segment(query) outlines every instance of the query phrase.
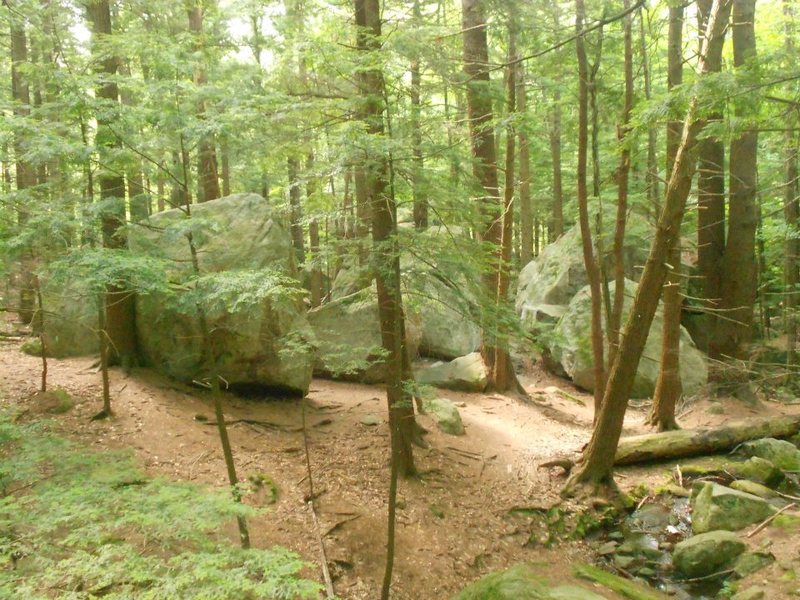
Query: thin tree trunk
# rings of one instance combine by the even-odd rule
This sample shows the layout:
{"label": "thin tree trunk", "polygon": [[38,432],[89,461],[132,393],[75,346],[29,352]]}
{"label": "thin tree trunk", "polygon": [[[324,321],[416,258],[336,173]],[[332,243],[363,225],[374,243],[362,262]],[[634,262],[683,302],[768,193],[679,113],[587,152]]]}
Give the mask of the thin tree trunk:
{"label": "thin tree trunk", "polygon": [[[553,195],[552,214],[550,232],[550,239],[556,239],[562,235],[564,231],[563,204],[561,144],[562,113],[561,104],[561,82],[556,79],[556,84],[553,88],[553,102],[549,134],[552,168],[552,191]],[[561,33],[558,2],[552,2],[554,38],[560,40]]]}
{"label": "thin tree trunk", "polygon": [[[426,229],[428,225],[428,205],[422,189],[424,164],[422,150],[422,136],[420,119],[421,113],[421,85],[420,54],[416,52],[411,64],[411,137],[413,160],[412,173],[413,215],[415,227],[419,229]],[[421,26],[421,17],[420,0],[414,0],[413,9],[413,21],[417,26]]]}
{"label": "thin tree trunk", "polygon": [[[534,229],[533,208],[531,202],[531,191],[530,158],[528,134],[525,129],[521,128],[518,134],[519,146],[519,173],[520,235],[520,268],[524,268],[533,258],[534,248]],[[517,73],[517,81],[516,98],[518,111],[521,115],[525,115],[527,111],[527,93],[525,83],[525,72],[523,63],[519,63]]]}
{"label": "thin tree trunk", "polygon": [[578,116],[577,197],[584,263],[590,287],[591,299],[591,333],[594,385],[594,405],[595,415],[599,414],[603,398],[603,390],[605,386],[604,343],[602,328],[602,297],[599,267],[594,254],[588,206],[587,171],[588,135],[589,71],[583,33],[585,14],[584,0],[575,0],[576,18],[576,49],[579,81]]}
{"label": "thin tree trunk", "polygon": [[[712,137],[707,137],[699,142],[699,156],[697,189],[698,197],[698,273],[702,283],[702,295],[709,310],[706,316],[706,328],[712,335],[716,328],[717,318],[716,309],[720,309],[722,266],[725,244],[726,217],[725,212],[725,149],[722,140]],[[699,32],[704,32],[707,19],[712,7],[712,0],[697,0]],[[708,117],[708,123],[721,123],[724,118],[721,107]],[[710,73],[721,72],[721,59],[712,61],[710,56],[707,65]],[[711,359],[719,359],[720,355],[712,343],[707,349]],[[700,45],[704,40],[703,33],[700,34]]]}
{"label": "thin tree trunk", "polygon": [[[397,208],[391,190],[387,189],[389,171],[386,156],[368,156],[361,183],[356,177],[356,186],[366,183],[366,188],[362,193],[369,198],[372,211],[373,252],[377,267],[375,271],[382,345],[386,355],[386,380],[391,446],[386,566],[381,591],[381,600],[388,600],[391,586],[394,560],[397,488],[397,476],[409,476],[415,472],[411,443],[415,425],[413,404],[404,379],[411,374],[408,362],[400,281],[400,266],[397,236]],[[371,68],[361,73],[358,80],[362,101],[360,113],[366,124],[368,134],[377,138],[383,137],[386,110],[383,71],[379,68]],[[376,52],[381,46],[381,21],[379,0],[354,0],[355,21],[358,28],[356,45],[362,53]]]}
{"label": "thin tree trunk", "polygon": [[226,139],[224,137],[220,143],[221,165],[222,193],[225,198],[231,194],[230,156],[229,145]]}
{"label": "thin tree trunk", "polygon": [[299,177],[300,163],[298,159],[290,156],[287,160],[287,171],[289,190],[290,212],[290,230],[297,263],[301,265],[305,263],[305,254],[304,233],[302,221],[303,217],[302,211],[301,192]]}
{"label": "thin tree trunk", "polygon": [[488,65],[488,47],[483,0],[462,0],[462,21],[464,60],[464,69],[467,76],[467,102],[472,154],[473,174],[482,187],[484,195],[480,200],[480,210],[483,222],[479,237],[489,248],[492,267],[486,274],[484,284],[488,297],[494,301],[494,306],[486,312],[482,329],[481,355],[486,365],[489,376],[489,388],[498,391],[518,388],[507,346],[508,341],[497,313],[501,310],[505,298],[501,296],[508,285],[508,275],[503,253],[503,232],[505,227],[500,201],[494,131],[492,127],[493,112]]}
{"label": "thin tree trunk", "polygon": [[[757,208],[756,198],[758,130],[750,127],[731,140],[730,151],[729,204],[727,239],[722,263],[721,306],[726,318],[718,320],[711,346],[715,349],[713,354],[723,357],[746,358],[752,337],[753,315],[757,292],[756,269],[756,252]],[[754,22],[755,16],[755,0],[733,0],[732,33],[735,68],[741,69],[756,59]],[[750,99],[734,101],[734,112],[739,119],[753,115],[753,108],[749,106]],[[727,371],[722,377],[728,378],[733,374]]]}
{"label": "thin tree trunk", "polygon": [[[567,482],[564,494],[574,494],[584,490],[591,494],[614,489],[613,466],[625,413],[640,359],[658,303],[667,270],[665,263],[669,252],[680,235],[680,228],[696,164],[693,149],[704,122],[698,117],[699,101],[696,92],[689,104],[674,167],[668,183],[663,210],[643,273],[624,332],[616,359],[612,365],[601,408],[589,443],[584,454],[584,460]],[[703,78],[708,74],[706,57],[718,60],[722,51],[721,34],[727,22],[730,6],[727,0],[715,0],[709,19],[707,30],[707,41],[700,54],[699,68]]]}
{"label": "thin tree trunk", "polygon": [[[624,19],[624,103],[622,121],[618,134],[619,141],[622,146],[617,174],[618,198],[613,252],[614,256],[614,297],[608,334],[609,344],[609,364],[613,363],[618,346],[624,299],[625,279],[625,262],[624,250],[625,230],[628,208],[628,184],[631,161],[630,141],[628,137],[633,106],[633,57],[632,34],[632,15],[628,14]],[[624,0],[624,8],[629,9],[630,1]]]}
{"label": "thin tree trunk", "polygon": [[[784,135],[784,215],[787,232],[784,243],[784,326],[786,333],[786,356],[787,376],[791,377],[798,363],[797,348],[798,326],[797,310],[798,278],[798,254],[800,250],[800,243],[796,238],[798,231],[798,192],[800,188],[798,184],[798,138],[796,130],[798,122],[798,107],[794,105],[788,109],[787,130]],[[787,64],[792,65],[796,59],[796,51],[794,42],[795,26],[794,3],[790,0],[783,0],[784,26],[784,46],[787,57]]]}
{"label": "thin tree trunk", "polygon": [[[682,393],[682,382],[680,376],[680,325],[682,303],[681,288],[681,259],[680,236],[669,252],[669,272],[662,292],[663,304],[663,326],[660,368],[655,390],[652,409],[647,421],[661,431],[677,429],[678,425],[675,418],[675,408]],[[674,5],[669,8],[670,14],[668,40],[668,86],[671,91],[682,83],[683,65],[682,34],[685,8],[681,5]],[[671,174],[674,164],[675,156],[681,140],[681,122],[670,121],[667,126],[667,158],[666,171]]]}
{"label": "thin tree trunk", "polygon": [[[657,216],[660,212],[659,177],[659,172],[657,164],[657,128],[649,125],[648,129],[647,172],[646,176],[648,205],[650,211]],[[640,20],[640,49],[642,61],[642,71],[644,82],[644,88],[645,98],[648,103],[651,99],[652,93],[651,75],[645,26],[645,16],[647,12],[646,8],[642,7],[639,12]]]}

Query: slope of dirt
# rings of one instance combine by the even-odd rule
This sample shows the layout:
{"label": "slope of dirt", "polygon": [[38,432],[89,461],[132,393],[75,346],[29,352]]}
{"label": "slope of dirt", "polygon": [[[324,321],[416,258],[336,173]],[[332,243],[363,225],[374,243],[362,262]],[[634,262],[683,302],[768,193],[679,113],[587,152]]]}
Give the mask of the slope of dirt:
{"label": "slope of dirt", "polygon": [[[536,402],[528,405],[506,396],[442,392],[458,404],[467,432],[462,438],[442,434],[426,415],[419,420],[428,430],[428,448],[414,450],[420,478],[401,482],[393,598],[414,600],[446,598],[480,575],[523,561],[544,564],[551,580],[570,581],[570,564],[591,558],[589,550],[583,543],[564,544],[553,550],[529,543],[530,526],[508,516],[513,507],[547,507],[557,500],[563,479],[537,465],[556,456],[575,455],[590,437],[591,397],[542,372],[535,371],[522,380]],[[273,504],[268,485],[247,496],[247,501],[266,510],[250,527],[254,545],[265,547],[277,544],[293,549],[310,562],[306,575],[320,580],[320,549],[313,521],[305,503],[312,481],[322,537],[338,597],[349,599],[375,598],[383,575],[388,481],[388,432],[384,391],[378,387],[314,379],[305,405],[311,481],[307,474],[302,425],[304,412],[300,401],[226,394],[226,412],[240,479],[273,480],[279,495]],[[197,389],[171,382],[147,370],[111,371],[114,419],[96,422],[88,420],[101,406],[100,377],[88,359],[50,360],[50,385],[63,387],[77,399],[74,409],[56,418],[65,433],[92,446],[132,448],[152,474],[222,486],[227,483],[209,396]],[[37,410],[29,399],[38,385],[40,360],[20,353],[17,342],[0,342],[0,399]],[[631,409],[625,426],[628,433],[643,431],[643,410]],[[688,425],[707,419],[705,411],[683,418]]]}

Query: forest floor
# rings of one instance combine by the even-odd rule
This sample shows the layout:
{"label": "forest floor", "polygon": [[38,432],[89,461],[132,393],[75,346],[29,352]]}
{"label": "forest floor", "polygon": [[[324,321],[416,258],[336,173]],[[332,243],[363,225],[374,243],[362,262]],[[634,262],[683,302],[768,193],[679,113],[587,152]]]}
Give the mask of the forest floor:
{"label": "forest floor", "polygon": [[[571,565],[592,559],[592,550],[583,542],[564,542],[552,548],[530,543],[530,523],[509,516],[513,507],[546,508],[557,502],[563,481],[557,469],[539,469],[540,464],[555,457],[575,456],[588,440],[591,428],[591,396],[533,366],[521,380],[535,401],[531,403],[500,395],[441,392],[458,405],[467,433],[458,438],[441,433],[427,415],[419,416],[430,448],[414,450],[420,477],[400,483],[394,599],[422,600],[446,598],[485,573],[522,562],[543,564],[543,573],[555,583],[571,582]],[[376,598],[382,577],[385,557],[386,501],[388,486],[388,431],[384,390],[380,387],[314,379],[305,405],[309,453],[319,524],[338,597],[346,599]],[[101,379],[91,359],[50,360],[50,386],[64,388],[75,398],[75,408],[57,417],[62,433],[93,447],[133,449],[150,474],[218,486],[226,485],[226,472],[215,427],[211,399],[204,391],[171,382],[147,370],[111,370],[112,420],[89,421],[101,407]],[[309,493],[300,401],[226,395],[225,409],[240,479],[270,477],[278,491],[274,504],[268,485],[248,496],[246,501],[267,510],[250,524],[253,543],[260,548],[279,544],[297,552],[311,564],[304,575],[321,581],[319,541],[305,498]],[[40,381],[40,360],[20,352],[18,341],[0,341],[0,401],[37,410],[31,399]],[[770,403],[749,406],[733,401],[714,402],[723,408],[708,412],[708,400],[700,400],[681,408],[680,422],[687,427],[716,424],[732,418],[787,412],[787,406]],[[660,485],[669,475],[669,466],[619,471],[619,485],[630,488],[647,480]],[[644,432],[645,406],[629,410],[624,434]]]}

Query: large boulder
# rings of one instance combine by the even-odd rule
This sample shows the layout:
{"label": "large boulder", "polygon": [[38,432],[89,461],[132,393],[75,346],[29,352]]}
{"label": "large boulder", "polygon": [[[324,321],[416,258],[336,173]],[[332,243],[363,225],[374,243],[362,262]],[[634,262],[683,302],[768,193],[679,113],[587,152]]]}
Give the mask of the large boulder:
{"label": "large boulder", "polygon": [[[551,334],[543,340],[547,351],[547,364],[554,370],[571,378],[576,385],[591,392],[594,388],[593,367],[593,357],[591,343],[591,297],[588,284],[573,297]],[[663,311],[660,306],[654,319],[637,371],[631,396],[635,398],[647,398],[653,395],[659,374],[663,329]],[[680,373],[684,395],[691,395],[699,391],[707,382],[708,369],[705,357],[696,347],[685,329],[681,326],[680,347]],[[625,322],[630,311],[637,284],[627,279],[625,285],[625,295],[622,321]]]}
{"label": "large boulder", "polygon": [[[329,302],[308,312],[308,318],[317,340],[318,350],[314,368],[319,375],[374,384],[385,380],[385,355],[382,345],[377,299],[374,290],[369,288]],[[407,350],[410,358],[416,356],[420,338],[419,316],[406,311],[405,323]]]}
{"label": "large boulder", "polygon": [[[438,270],[437,265],[429,264],[406,253],[401,257],[401,275],[404,308],[407,317],[407,332],[412,335],[409,345],[413,358],[418,353],[422,356],[450,360],[473,352],[480,347],[480,330],[472,316],[474,302],[466,291],[467,287],[461,276],[461,281],[452,281]],[[371,303],[377,319],[377,306],[374,278],[369,267],[360,267],[350,260],[335,276],[330,298],[332,300],[310,314],[310,320],[323,345],[321,352],[323,357],[317,368],[323,372],[344,374],[353,371],[346,367],[366,357],[361,350],[345,353],[353,356],[342,356],[343,361],[328,356],[337,351],[332,346],[341,344],[326,344],[322,338],[331,335],[348,340],[353,336],[362,335],[362,339],[349,340],[357,342],[356,348],[364,349],[363,342],[372,342],[376,339],[376,336],[364,339],[362,334],[357,334],[349,330],[353,323],[347,318],[337,321],[329,316],[337,313],[365,313]],[[337,369],[330,368],[332,363],[342,363]],[[358,329],[363,329],[364,323],[358,323]],[[366,379],[375,380],[375,376],[370,375]],[[325,328],[319,330],[318,323]],[[375,321],[375,331],[377,331],[377,320]]]}
{"label": "large boulder", "polygon": [[[185,233],[191,230],[196,247],[201,275],[220,274],[233,289],[232,301],[209,302],[204,307],[218,374],[230,384],[255,385],[297,393],[306,393],[310,383],[313,361],[313,333],[308,324],[302,302],[291,294],[274,294],[264,297],[263,289],[265,276],[296,276],[290,233],[283,216],[260,196],[253,194],[238,194],[192,206],[191,220],[178,208],[154,215],[129,233],[129,244],[132,251],[166,259],[170,264],[170,278],[179,286],[193,278],[192,258]],[[148,363],[168,376],[181,380],[193,380],[205,374],[201,328],[196,308],[179,292],[174,298],[152,295],[136,298],[137,331],[142,352]]]}
{"label": "large boulder", "polygon": [[97,298],[87,287],[77,280],[56,284],[45,278],[41,278],[42,303],[45,312],[44,325],[44,336],[48,357],[59,358],[96,355],[99,351]]}
{"label": "large boulder", "polygon": [[[588,283],[583,256],[580,228],[577,224],[548,246],[520,272],[515,303],[516,311],[526,328],[532,331],[542,327],[549,331],[565,311],[572,298]],[[624,248],[626,278],[637,280],[647,257],[653,228],[641,217],[631,214],[628,220]],[[611,252],[613,248],[613,221],[607,220],[602,242],[607,273],[613,272]]]}
{"label": "large boulder", "polygon": [[737,531],[749,525],[763,521],[774,513],[775,509],[765,500],[757,496],[713,483],[703,482],[694,492],[691,500],[692,514],[692,531],[697,534],[717,530]]}
{"label": "large boulder", "polygon": [[728,531],[713,531],[696,535],[681,542],[676,545],[673,557],[673,564],[676,572],[687,578],[703,577],[720,571],[732,565],[736,558],[744,552],[746,545],[739,539],[737,535]]}
{"label": "large boulder", "polygon": [[475,352],[445,363],[440,362],[426,368],[416,369],[415,378],[418,383],[436,387],[469,392],[483,392],[488,384],[488,373],[480,353]]}

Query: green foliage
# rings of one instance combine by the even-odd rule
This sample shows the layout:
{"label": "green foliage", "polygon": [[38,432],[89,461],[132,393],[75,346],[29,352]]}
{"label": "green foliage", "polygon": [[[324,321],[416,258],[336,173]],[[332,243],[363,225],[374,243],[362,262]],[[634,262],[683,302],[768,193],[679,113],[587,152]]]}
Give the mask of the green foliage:
{"label": "green foliage", "polygon": [[0,451],[4,458],[0,475],[0,597],[12,599],[57,597],[80,599],[101,596],[114,599],[213,598],[317,598],[318,585],[297,576],[303,564],[297,556],[281,548],[242,551],[219,531],[237,515],[253,515],[253,509],[234,502],[225,490],[211,490],[184,483],[174,483],[147,477],[128,452],[92,452],[54,435],[46,423],[17,423],[9,412],[0,413]]}

